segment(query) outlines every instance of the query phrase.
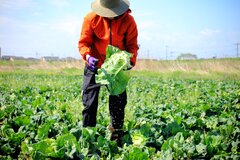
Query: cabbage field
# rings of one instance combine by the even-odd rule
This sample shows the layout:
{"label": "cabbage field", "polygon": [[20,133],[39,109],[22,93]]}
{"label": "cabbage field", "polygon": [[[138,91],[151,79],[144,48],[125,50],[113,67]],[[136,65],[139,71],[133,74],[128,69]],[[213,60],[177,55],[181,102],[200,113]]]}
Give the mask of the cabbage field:
{"label": "cabbage field", "polygon": [[234,80],[202,79],[189,79],[163,78],[157,75],[138,74],[134,74],[130,80],[127,89],[128,99],[128,103],[126,108],[124,130],[129,132],[123,138],[124,145],[120,149],[116,143],[109,140],[110,134],[108,127],[109,122],[108,103],[108,92],[106,88],[102,87],[100,92],[99,101],[99,106],[97,118],[97,126],[93,128],[82,128],[82,121],[81,112],[83,108],[81,97],[82,71],[77,74],[71,74],[71,70],[64,72],[49,73],[37,72],[12,72],[0,73],[0,159],[32,159],[36,160],[53,159],[57,160],[64,159],[117,159],[122,160],[171,159],[240,159],[240,80]]}

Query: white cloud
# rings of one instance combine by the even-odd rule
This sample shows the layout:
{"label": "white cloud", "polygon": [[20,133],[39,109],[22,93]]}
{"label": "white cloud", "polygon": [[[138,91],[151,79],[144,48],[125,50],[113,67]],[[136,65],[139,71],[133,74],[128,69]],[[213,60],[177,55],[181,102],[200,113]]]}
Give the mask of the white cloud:
{"label": "white cloud", "polygon": [[216,30],[208,29],[208,28],[201,31],[200,32],[201,35],[206,36],[212,36],[221,32],[221,31],[217,29]]}
{"label": "white cloud", "polygon": [[139,35],[139,39],[142,41],[146,41],[149,42],[150,40],[152,44],[152,41],[156,41],[155,42],[162,38],[162,31],[164,30],[163,28],[167,26],[164,25],[159,23],[159,22],[147,20],[138,19],[136,22],[137,24]]}

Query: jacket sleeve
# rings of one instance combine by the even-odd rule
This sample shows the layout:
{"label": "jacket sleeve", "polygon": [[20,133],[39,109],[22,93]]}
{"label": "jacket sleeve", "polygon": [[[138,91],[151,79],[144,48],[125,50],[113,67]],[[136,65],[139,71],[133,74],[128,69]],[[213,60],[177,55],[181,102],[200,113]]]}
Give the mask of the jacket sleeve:
{"label": "jacket sleeve", "polygon": [[88,17],[90,16],[86,16],[83,23],[81,32],[80,39],[78,43],[78,45],[79,51],[82,56],[83,60],[87,61],[86,60],[86,55],[91,53],[91,48],[93,41],[93,32],[91,26],[91,18]]}
{"label": "jacket sleeve", "polygon": [[135,66],[138,53],[138,49],[139,49],[137,40],[138,34],[137,26],[135,21],[133,17],[131,16],[129,17],[131,18],[130,21],[131,23],[129,25],[126,36],[126,50],[134,55],[133,56],[131,59],[132,65]]}

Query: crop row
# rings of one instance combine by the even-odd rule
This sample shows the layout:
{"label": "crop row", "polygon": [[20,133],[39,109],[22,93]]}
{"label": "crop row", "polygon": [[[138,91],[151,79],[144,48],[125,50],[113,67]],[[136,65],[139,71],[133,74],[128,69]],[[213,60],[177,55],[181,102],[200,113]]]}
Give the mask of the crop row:
{"label": "crop row", "polygon": [[[104,88],[101,89],[99,100],[99,111],[97,117],[97,126],[92,128],[82,128],[81,124],[82,122],[81,111],[83,107],[81,100],[81,86],[82,80],[81,76],[33,75],[11,74],[6,74],[0,76],[0,123],[1,127],[0,134],[0,159],[7,159],[78,159],[143,159],[238,159],[240,152],[240,136],[240,83],[236,81],[198,80],[185,80],[163,79],[151,77],[132,77],[127,88],[128,98],[128,104],[126,108],[124,130],[129,133],[123,137],[124,146],[121,149],[116,143],[109,140],[110,133],[107,128],[109,122],[107,90]],[[13,79],[19,83],[14,83]]]}

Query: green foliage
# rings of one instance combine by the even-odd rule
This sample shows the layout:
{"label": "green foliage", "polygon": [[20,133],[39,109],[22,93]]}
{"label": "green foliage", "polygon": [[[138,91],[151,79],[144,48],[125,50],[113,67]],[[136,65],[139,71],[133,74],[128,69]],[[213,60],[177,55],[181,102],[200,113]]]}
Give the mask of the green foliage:
{"label": "green foliage", "polygon": [[[118,147],[115,141],[109,141],[110,133],[107,128],[109,121],[107,89],[101,89],[99,100],[99,111],[97,117],[97,127],[82,128],[82,123],[81,112],[83,108],[80,94],[81,80],[82,76],[56,75],[36,75],[14,74],[5,74],[0,77],[5,80],[0,82],[0,159],[118,159],[214,159],[239,159],[240,149],[240,136],[240,101],[240,82],[232,80],[227,81],[209,80],[195,80],[163,79],[153,76],[149,77],[137,76],[132,77],[127,88],[128,96],[128,104],[126,108],[124,129],[130,133],[123,138],[124,143],[122,148]],[[13,79],[19,83],[14,85],[7,82]]]}
{"label": "green foliage", "polygon": [[131,67],[130,66],[130,57],[133,56],[129,53],[125,51],[121,51],[121,50],[113,46],[109,45],[106,50],[106,59],[104,63],[98,71],[98,73],[96,76],[96,83],[101,83],[99,84],[107,85],[107,87],[111,95],[118,95],[122,93],[126,90],[126,87],[130,78],[126,72],[127,68]]}

